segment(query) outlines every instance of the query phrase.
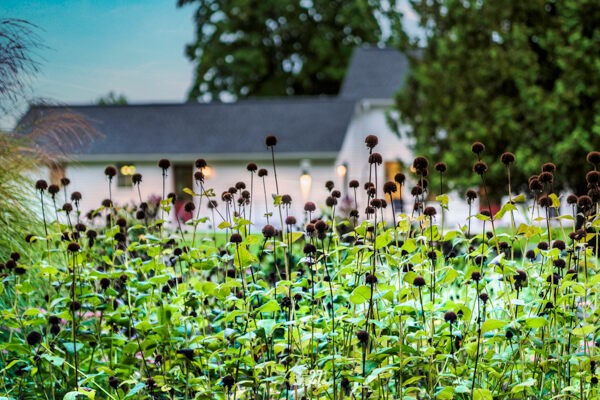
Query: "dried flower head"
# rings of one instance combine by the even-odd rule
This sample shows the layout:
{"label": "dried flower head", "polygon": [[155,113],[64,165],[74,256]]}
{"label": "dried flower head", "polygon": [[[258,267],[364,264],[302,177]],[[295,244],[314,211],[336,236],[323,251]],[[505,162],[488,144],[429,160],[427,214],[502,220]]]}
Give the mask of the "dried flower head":
{"label": "dried flower head", "polygon": [[556,166],[555,164],[551,162],[547,162],[542,165],[542,169],[541,167],[542,172],[548,172],[553,173],[555,170],[556,172]]}
{"label": "dried flower head", "polygon": [[158,162],[158,166],[164,171],[166,171],[171,165],[170,161],[167,159],[160,159]]}
{"label": "dried flower head", "polygon": [[314,212],[316,209],[316,204],[313,202],[309,202],[311,201],[307,202],[306,202],[304,206],[304,211],[309,212]]}
{"label": "dried flower head", "polygon": [[465,196],[467,200],[467,203],[470,204],[477,198],[477,192],[474,190],[470,189],[466,191]]}
{"label": "dried flower head", "polygon": [[277,145],[277,140],[276,136],[272,135],[270,135],[265,138],[265,143],[267,147],[273,147]]}
{"label": "dried flower head", "polygon": [[291,226],[296,225],[297,221],[295,217],[293,216],[287,216],[285,220],[285,224]]}
{"label": "dried flower head", "polygon": [[32,331],[27,335],[26,340],[28,345],[33,346],[34,346],[40,343],[42,339],[42,337],[41,333],[36,331]]}
{"label": "dried flower head", "polygon": [[268,173],[267,169],[263,168],[262,168],[258,170],[258,176],[260,177],[264,177],[268,175]]}
{"label": "dried flower head", "polygon": [[207,167],[207,163],[205,159],[200,158],[195,161],[195,167],[198,169],[202,169]]}
{"label": "dried flower head", "polygon": [[505,152],[501,155],[500,159],[503,164],[507,166],[508,166],[513,163],[514,163],[515,159],[515,155],[513,153],[509,152]]}
{"label": "dried flower head", "polygon": [[591,171],[586,174],[586,180],[588,184],[593,185],[598,185],[600,182],[600,172],[595,170],[593,171]]}
{"label": "dried flower head", "polygon": [[134,173],[131,178],[133,186],[134,185],[139,185],[142,181],[142,174],[138,173]]}
{"label": "dried flower head", "polygon": [[484,151],[485,151],[485,146],[482,142],[476,141],[471,146],[471,148],[472,152],[478,155]]}
{"label": "dried flower head", "polygon": [[529,184],[529,189],[533,192],[538,192],[543,190],[543,185],[539,179],[537,178],[533,178],[535,179],[530,179]]}
{"label": "dried flower head", "polygon": [[250,172],[256,172],[258,169],[257,164],[251,162],[247,164],[246,169]]}
{"label": "dried flower head", "polygon": [[273,225],[268,224],[264,226],[262,230],[262,233],[265,238],[271,238],[275,236],[276,231]]}
{"label": "dried flower head", "polygon": [[403,185],[405,181],[405,175],[402,173],[396,173],[394,177],[394,181],[400,185]]}
{"label": "dried flower head", "polygon": [[413,285],[419,288],[425,286],[426,284],[426,283],[425,279],[421,276],[418,276],[413,279]]}
{"label": "dried flower head", "polygon": [[417,173],[422,174],[428,167],[428,159],[422,156],[417,156],[413,161],[413,167],[416,171]]}
{"label": "dried flower head", "polygon": [[539,181],[544,184],[550,184],[553,182],[554,178],[553,174],[552,173],[548,171],[543,171],[545,172],[540,173],[538,177]]}
{"label": "dried flower head", "polygon": [[452,324],[457,321],[457,316],[455,312],[451,311],[447,311],[444,315],[444,319],[447,323]]}
{"label": "dried flower head", "polygon": [[395,182],[389,181],[384,184],[383,189],[384,193],[391,195],[393,193],[397,192],[397,186]]}
{"label": "dried flower head", "polygon": [[365,330],[359,330],[356,334],[357,338],[361,344],[365,344],[368,342],[369,336],[368,332]]}
{"label": "dried flower head", "polygon": [[114,166],[110,165],[105,168],[104,173],[111,181],[117,174],[117,168]]}
{"label": "dried flower head", "polygon": [[61,185],[64,187],[68,186],[70,183],[70,179],[66,177],[62,177],[60,180]]}
{"label": "dried flower head", "polygon": [[566,200],[568,205],[573,205],[577,204],[578,198],[578,196],[574,194],[569,194],[571,195],[568,195]]}
{"label": "dried flower head", "polygon": [[374,164],[381,165],[383,161],[383,159],[380,153],[373,153],[369,156],[368,160],[369,164]]}
{"label": "dried flower head", "polygon": [[586,195],[581,195],[583,196],[579,196],[577,203],[578,207],[579,207],[583,210],[586,210],[590,208],[592,204],[592,200],[590,196]]}
{"label": "dried flower head", "polygon": [[365,139],[365,143],[366,145],[369,149],[373,149],[378,143],[378,137],[375,135],[368,135]]}
{"label": "dried flower head", "polygon": [[588,153],[586,159],[588,162],[596,167],[600,164],[600,151],[592,151]]}
{"label": "dried flower head", "polygon": [[285,205],[290,205],[292,203],[292,199],[290,195],[286,194],[285,194],[281,196],[281,203]]}
{"label": "dried flower head", "polygon": [[48,184],[45,180],[41,179],[39,180],[37,180],[35,184],[35,189],[40,191],[44,191],[48,188]]}
{"label": "dried flower head", "polygon": [[359,182],[356,180],[351,180],[349,183],[349,187],[355,189],[359,187]]}
{"label": "dried flower head", "polygon": [[552,207],[552,200],[551,198],[547,196],[544,196],[539,199],[539,205],[544,208],[547,208]]}
{"label": "dried flower head", "polygon": [[241,235],[237,233],[233,233],[230,238],[230,242],[233,243],[238,244],[242,242],[243,240],[242,236]]}
{"label": "dried flower head", "polygon": [[447,165],[443,162],[439,162],[434,165],[434,168],[437,172],[442,173],[446,172],[447,168]]}
{"label": "dried flower head", "polygon": [[479,161],[475,163],[473,167],[473,171],[479,175],[482,175],[486,173],[488,169],[487,165],[485,162]]}
{"label": "dried flower head", "polygon": [[436,215],[437,212],[436,211],[435,207],[431,206],[429,206],[424,209],[423,214],[426,216],[432,217]]}
{"label": "dried flower head", "polygon": [[331,192],[331,191],[334,187],[334,182],[330,180],[328,180],[327,182],[326,180],[325,186],[328,191]]}
{"label": "dried flower head", "polygon": [[188,213],[190,213],[194,211],[195,209],[196,208],[194,203],[190,201],[188,203],[187,201],[185,205],[184,206],[184,210]]}
{"label": "dried flower head", "polygon": [[48,188],[48,193],[54,198],[55,196],[60,190],[59,186],[55,184],[50,184]]}

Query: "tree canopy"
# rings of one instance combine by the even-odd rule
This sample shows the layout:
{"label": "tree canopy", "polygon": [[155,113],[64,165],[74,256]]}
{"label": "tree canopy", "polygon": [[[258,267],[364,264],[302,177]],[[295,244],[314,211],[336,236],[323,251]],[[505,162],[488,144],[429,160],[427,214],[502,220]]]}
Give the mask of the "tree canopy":
{"label": "tree canopy", "polygon": [[226,1],[208,0],[178,0],[178,6],[195,5],[196,41],[187,46],[186,54],[195,64],[195,79],[188,96],[191,100],[220,98],[225,93],[236,97],[253,96],[336,94],[343,79],[352,49],[364,43],[377,44],[398,43],[401,32],[401,15],[396,11],[396,0],[230,0]]}
{"label": "tree canopy", "polygon": [[116,92],[110,91],[109,93],[103,96],[102,96],[96,100],[96,104],[103,106],[110,105],[127,105],[128,103],[127,99],[124,94],[117,94]]}
{"label": "tree canopy", "polygon": [[433,162],[443,159],[448,165],[448,176],[460,190],[481,182],[471,169],[474,160],[469,144],[477,139],[487,146],[484,158],[490,165],[488,180],[490,187],[504,187],[506,172],[496,157],[506,150],[515,153],[519,173],[512,182],[524,189],[527,183],[527,174],[539,174],[542,163],[553,160],[558,164],[555,179],[557,187],[567,187],[581,194],[586,190],[585,176],[572,175],[586,170],[586,152],[600,149],[600,3],[596,0],[530,0],[459,1],[453,0],[410,0],[411,6],[418,15],[426,37],[425,43],[404,43],[407,49],[420,49],[418,56],[411,59],[411,73],[403,89],[397,96],[397,106],[403,122],[410,127],[409,135],[414,136],[416,153],[430,157]]}

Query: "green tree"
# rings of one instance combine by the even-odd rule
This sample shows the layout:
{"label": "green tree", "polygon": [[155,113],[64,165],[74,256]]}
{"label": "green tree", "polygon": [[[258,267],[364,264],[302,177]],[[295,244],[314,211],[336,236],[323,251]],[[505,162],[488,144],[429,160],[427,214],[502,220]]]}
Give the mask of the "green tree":
{"label": "green tree", "polygon": [[123,94],[118,94],[112,91],[111,90],[108,94],[97,99],[96,102],[97,104],[102,106],[109,105],[127,105],[128,103],[127,99],[126,98]]}
{"label": "green tree", "polygon": [[474,159],[469,144],[477,139],[487,146],[484,158],[490,165],[488,180],[490,188],[504,188],[506,180],[505,170],[496,157],[506,150],[516,154],[514,185],[526,188],[528,174],[538,174],[543,162],[554,161],[558,167],[555,177],[557,187],[569,188],[581,194],[586,190],[585,178],[582,173],[590,168],[585,159],[587,151],[600,149],[600,3],[596,0],[530,0],[466,0],[410,0],[412,7],[419,16],[426,38],[423,42],[404,43],[407,49],[415,49],[425,45],[411,61],[411,73],[404,88],[397,96],[397,107],[415,140],[416,153],[426,155],[434,162],[443,159],[448,165],[448,176],[458,188],[480,184],[480,179],[471,170]]}
{"label": "green tree", "polygon": [[364,43],[377,44],[397,43],[401,30],[401,15],[396,12],[396,0],[218,0],[178,0],[178,7],[193,3],[197,8],[195,13],[196,25],[196,41],[186,47],[186,54],[195,64],[195,80],[189,93],[191,100],[217,98],[224,93],[236,96],[269,96],[294,95],[337,94],[353,48]]}

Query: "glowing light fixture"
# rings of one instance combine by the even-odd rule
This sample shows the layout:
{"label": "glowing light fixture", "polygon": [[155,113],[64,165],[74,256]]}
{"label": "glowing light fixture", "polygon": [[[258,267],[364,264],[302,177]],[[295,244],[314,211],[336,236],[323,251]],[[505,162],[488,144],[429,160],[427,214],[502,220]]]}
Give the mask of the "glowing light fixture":
{"label": "glowing light fixture", "polygon": [[121,175],[129,176],[134,174],[136,170],[135,166],[133,165],[123,165],[120,167],[120,171]]}

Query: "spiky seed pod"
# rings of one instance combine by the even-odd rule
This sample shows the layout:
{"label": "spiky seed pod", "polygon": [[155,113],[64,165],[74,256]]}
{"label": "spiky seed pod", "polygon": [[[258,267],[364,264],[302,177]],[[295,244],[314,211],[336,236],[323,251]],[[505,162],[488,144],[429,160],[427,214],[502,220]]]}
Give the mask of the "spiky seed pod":
{"label": "spiky seed pod", "polygon": [[539,205],[544,208],[548,208],[552,206],[552,200],[551,198],[547,196],[544,196],[539,199]]}
{"label": "spiky seed pod", "polygon": [[500,159],[503,164],[507,166],[508,166],[513,163],[514,163],[515,159],[515,155],[513,153],[509,152],[505,152],[501,155]]}
{"label": "spiky seed pod", "polygon": [[74,253],[79,251],[80,250],[80,246],[79,244],[75,242],[72,242],[68,244],[67,249],[70,252]]}
{"label": "spiky seed pod", "polygon": [[565,260],[561,259],[556,259],[554,260],[553,261],[553,266],[556,268],[561,269],[565,268],[566,264]]}
{"label": "spiky seed pod", "polygon": [[265,238],[271,238],[275,236],[276,231],[273,225],[267,224],[269,225],[265,225],[262,230],[262,233]]}
{"label": "spiky seed pod", "polygon": [[539,181],[544,184],[549,184],[553,183],[554,177],[552,173],[548,171],[543,171],[545,172],[540,173],[538,177]]}
{"label": "spiky seed pod", "polygon": [[114,166],[110,165],[105,168],[104,173],[111,181],[117,174],[117,168]]}
{"label": "spiky seed pod", "polygon": [[571,195],[568,195],[566,200],[568,205],[573,205],[577,204],[578,198],[578,196],[574,194],[569,194]]}
{"label": "spiky seed pod", "polygon": [[48,186],[48,193],[54,198],[55,195],[60,191],[60,187],[58,185],[52,184]]}
{"label": "spiky seed pod", "polygon": [[477,192],[474,190],[470,189],[466,191],[465,196],[467,200],[467,203],[470,204],[477,198]]}
{"label": "spiky seed pod", "polygon": [[190,213],[194,211],[196,207],[195,208],[195,204],[192,202],[190,201],[185,204],[184,209],[187,213]]}
{"label": "spiky seed pod", "polygon": [[314,254],[316,251],[316,247],[312,244],[308,243],[304,246],[303,250],[304,254]]}
{"label": "spiky seed pod", "polygon": [[45,191],[48,187],[48,184],[45,180],[41,179],[39,180],[37,180],[35,184],[35,189],[41,191],[41,192]]}
{"label": "spiky seed pod", "polygon": [[391,195],[393,193],[397,192],[397,186],[395,182],[389,181],[384,184],[383,189],[384,193]]}
{"label": "spiky seed pod", "polygon": [[226,375],[228,376],[223,377],[222,382],[223,386],[229,391],[230,391],[235,383],[235,379],[230,375]]}
{"label": "spiky seed pod", "polygon": [[542,241],[537,244],[537,248],[544,251],[547,250],[548,250],[549,246],[547,242],[543,241]]}
{"label": "spiky seed pod", "polygon": [[242,190],[246,189],[246,184],[244,182],[240,181],[238,182],[236,182],[235,186],[237,190]]}
{"label": "spiky seed pod", "polygon": [[363,345],[367,343],[369,339],[369,335],[367,331],[365,330],[361,330],[356,333],[357,338],[362,345],[363,343]]}
{"label": "spiky seed pod", "polygon": [[36,331],[32,331],[27,335],[26,340],[28,345],[33,346],[34,346],[40,343],[42,339],[42,337],[41,333]]}
{"label": "spiky seed pod", "polygon": [[482,142],[476,141],[471,146],[471,148],[472,152],[478,155],[485,151],[485,146]]}
{"label": "spiky seed pod", "polygon": [[394,181],[400,185],[403,185],[405,181],[405,175],[402,173],[396,173],[394,177]]}
{"label": "spiky seed pod", "polygon": [[475,163],[473,167],[473,171],[479,175],[482,175],[486,173],[488,169],[487,165],[485,162],[479,161]]}
{"label": "spiky seed pod", "polygon": [[286,194],[285,194],[281,196],[281,203],[285,205],[290,205],[292,202],[292,197],[290,195]]}
{"label": "spiky seed pod", "polygon": [[543,190],[543,185],[539,179],[535,178],[536,179],[531,179],[529,182],[529,189],[533,192],[538,192],[542,190]]}
{"label": "spiky seed pod", "polygon": [[413,285],[417,287],[422,287],[426,285],[426,283],[425,279],[421,276],[418,276],[413,279]]}
{"label": "spiky seed pod", "polygon": [[68,186],[70,183],[70,179],[66,177],[62,177],[60,180],[61,185],[64,187]]}
{"label": "spiky seed pod", "polygon": [[265,138],[265,143],[267,147],[272,147],[276,146],[278,141],[276,136],[272,135],[270,135]]}
{"label": "spiky seed pod", "polygon": [[600,172],[593,170],[595,171],[591,171],[586,174],[586,180],[588,184],[593,185],[598,185],[600,182]]}
{"label": "spiky seed pod", "polygon": [[238,244],[242,242],[243,240],[242,236],[241,235],[237,233],[233,233],[230,238],[230,242],[233,243]]}
{"label": "spiky seed pod", "polygon": [[383,161],[381,154],[377,153],[373,153],[369,156],[368,160],[369,164],[374,164],[381,165]]}
{"label": "spiky seed pod", "polygon": [[304,206],[304,211],[309,212],[314,212],[316,209],[316,204],[313,202],[309,202],[311,201],[307,202],[306,202]]}
{"label": "spiky seed pod", "polygon": [[411,195],[416,196],[421,195],[423,192],[423,188],[421,186],[417,185],[418,186],[414,186],[411,190]]}
{"label": "spiky seed pod", "polygon": [[341,192],[338,190],[332,190],[331,195],[333,197],[337,199],[341,198]]}
{"label": "spiky seed pod", "polygon": [[456,322],[457,318],[457,316],[455,312],[451,311],[447,311],[444,315],[444,320],[448,323],[452,324]]}
{"label": "spiky seed pod", "polygon": [[477,282],[479,282],[481,280],[482,276],[480,272],[478,271],[473,271],[471,274],[471,280]]}
{"label": "spiky seed pod", "polygon": [[160,159],[158,162],[158,166],[164,171],[166,171],[171,165],[170,161],[167,159]]}
{"label": "spiky seed pod", "polygon": [[566,247],[566,245],[564,241],[560,240],[555,240],[552,245],[552,248],[558,248],[559,250],[564,251]]}
{"label": "spiky seed pod", "polygon": [[195,167],[198,169],[202,169],[207,167],[207,163],[205,159],[200,158],[195,161]]}
{"label": "spiky seed pod", "polygon": [[437,211],[436,211],[435,207],[431,206],[429,206],[424,209],[423,214],[426,216],[432,217],[436,215]]}
{"label": "spiky seed pod", "polygon": [[447,168],[447,165],[443,162],[439,162],[434,165],[434,168],[437,172],[442,173],[446,172]]}
{"label": "spiky seed pod", "polygon": [[359,217],[359,213],[357,209],[354,209],[350,210],[349,216],[352,218],[357,218]]}
{"label": "spiky seed pod", "polygon": [[532,250],[528,250],[525,254],[526,258],[530,260],[534,260],[536,257],[536,255],[534,251]]}
{"label": "spiky seed pod", "polygon": [[133,186],[134,185],[139,185],[142,181],[142,174],[138,173],[134,173],[131,178]]}
{"label": "spiky seed pod", "polygon": [[556,172],[556,166],[555,164],[551,162],[546,162],[548,163],[544,163],[541,168],[543,172],[548,172],[553,173],[555,170]]}
{"label": "spiky seed pod", "polygon": [[582,210],[586,210],[590,208],[592,204],[592,200],[590,196],[586,195],[583,195],[578,198],[577,204]]}
{"label": "spiky seed pod", "polygon": [[373,149],[378,143],[378,137],[375,135],[368,135],[365,139],[365,143],[366,145],[369,149]]}
{"label": "spiky seed pod", "polygon": [[252,162],[247,164],[246,168],[248,171],[253,173],[257,171],[258,169],[257,164],[256,164]]}
{"label": "spiky seed pod", "polygon": [[325,202],[327,207],[332,207],[336,205],[337,205],[337,199],[331,196],[329,196],[326,198],[326,202]]}
{"label": "spiky seed pod", "polygon": [[315,223],[315,228],[317,232],[326,232],[328,229],[329,228],[327,222],[323,221],[324,220],[320,220]]}
{"label": "spiky seed pod", "polygon": [[422,175],[425,170],[427,170],[429,164],[427,158],[426,158],[422,156],[417,156],[413,161],[413,167],[416,171],[418,173]]}
{"label": "spiky seed pod", "polygon": [[378,280],[375,274],[367,273],[365,277],[365,282],[368,284],[373,285],[378,283]]}
{"label": "spiky seed pod", "polygon": [[351,180],[349,183],[349,187],[354,189],[359,187],[359,182],[356,180]]}
{"label": "spiky seed pod", "polygon": [[588,153],[586,159],[588,162],[596,167],[600,164],[600,152],[598,151],[592,151]]}
{"label": "spiky seed pod", "polygon": [[327,182],[326,180],[325,186],[328,191],[331,192],[331,191],[334,187],[334,182],[330,180],[328,180]]}
{"label": "spiky seed pod", "polygon": [[371,200],[370,204],[373,208],[378,209],[382,207],[382,204],[381,199],[376,199],[378,198]]}
{"label": "spiky seed pod", "polygon": [[290,225],[291,226],[296,225],[297,221],[295,217],[293,216],[288,216],[287,218],[286,216],[285,223],[286,225]]}

